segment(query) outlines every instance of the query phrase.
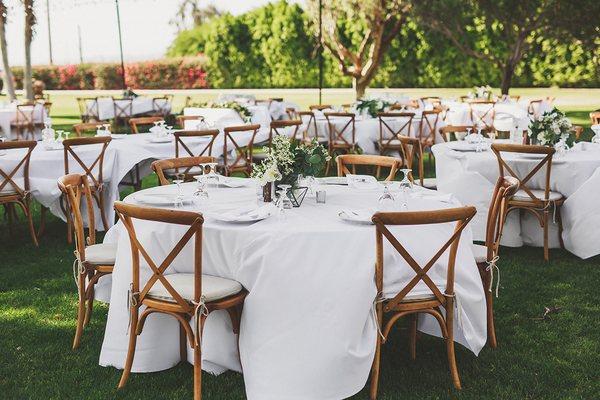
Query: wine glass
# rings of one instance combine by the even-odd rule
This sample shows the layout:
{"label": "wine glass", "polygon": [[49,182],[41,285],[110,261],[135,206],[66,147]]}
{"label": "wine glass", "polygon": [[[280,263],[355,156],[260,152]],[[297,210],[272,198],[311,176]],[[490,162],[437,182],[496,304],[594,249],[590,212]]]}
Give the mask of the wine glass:
{"label": "wine glass", "polygon": [[289,190],[293,186],[286,184],[280,184],[282,185],[278,185],[279,191],[278,189],[278,193],[282,192],[283,196],[281,199],[282,204],[284,209],[291,209],[293,205],[288,195]]}
{"label": "wine glass", "polygon": [[103,135],[108,136],[111,134],[110,129],[110,124],[103,124],[104,131]]}
{"label": "wine glass", "polygon": [[596,125],[592,125],[591,128],[594,133],[594,135],[592,139],[591,140],[592,143],[600,143],[600,124],[594,124]]}
{"label": "wine glass", "polygon": [[206,178],[207,183],[218,185],[219,181],[219,176],[217,172],[217,169],[218,163],[214,163],[212,162],[210,163],[206,163],[205,165],[207,169]]}
{"label": "wine glass", "polygon": [[403,174],[403,178],[399,184],[402,194],[403,199],[402,208],[407,210],[408,206],[407,204],[408,200],[408,193],[411,192],[414,186],[412,180],[411,182],[410,176],[413,170],[406,168],[400,170]]}
{"label": "wine glass", "polygon": [[383,191],[382,195],[378,198],[378,207],[379,211],[393,211],[395,199],[389,190],[390,182],[386,181],[380,183],[383,185]]}
{"label": "wine glass", "polygon": [[276,204],[278,211],[278,216],[279,220],[284,220],[285,218],[285,209],[288,208],[292,208],[290,207],[286,207],[286,201],[289,202],[289,199],[287,195],[287,188],[290,185],[280,185],[278,186],[277,195],[277,199]]}
{"label": "wine glass", "polygon": [[65,140],[68,140],[70,135],[70,132],[68,131],[66,131],[64,132]]}
{"label": "wine glass", "polygon": [[181,185],[184,181],[184,173],[177,173],[174,180],[173,181],[177,186],[177,195],[175,199],[175,207],[179,207],[183,206],[183,194]]}

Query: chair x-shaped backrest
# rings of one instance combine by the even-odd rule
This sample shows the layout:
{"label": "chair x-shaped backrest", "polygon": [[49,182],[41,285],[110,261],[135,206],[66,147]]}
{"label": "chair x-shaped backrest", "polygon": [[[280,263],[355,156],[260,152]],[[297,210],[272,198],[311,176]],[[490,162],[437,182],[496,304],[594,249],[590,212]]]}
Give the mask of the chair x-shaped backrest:
{"label": "chair x-shaped backrest", "polygon": [[[13,169],[9,172],[4,171],[0,164],[0,192],[6,188],[11,188],[21,197],[26,196],[29,189],[29,166],[31,154],[37,143],[36,141],[15,141],[11,142],[0,142],[0,151],[18,149],[27,149],[26,153]],[[23,187],[19,186],[15,181],[15,174],[23,167],[23,175],[24,183]]]}
{"label": "chair x-shaped backrest", "polygon": [[[138,305],[147,297],[149,292],[158,281],[162,284],[176,303],[188,313],[194,313],[194,305],[187,302],[175,288],[167,280],[164,273],[189,242],[194,238],[194,302],[198,303],[201,298],[201,274],[202,232],[203,218],[201,214],[182,211],[162,210],[126,205],[120,202],[115,202],[115,210],[127,231],[130,239],[132,253],[133,287],[133,293],[138,294]],[[132,219],[150,220],[189,226],[187,230],[162,262],[158,265],[151,257],[145,248],[139,241],[133,224]],[[152,271],[152,275],[140,290],[140,254]]]}
{"label": "chair x-shaped backrest", "polygon": [[435,135],[441,110],[437,109],[438,110],[426,110],[422,112],[422,117],[419,126],[419,139],[423,142],[429,141],[431,143],[435,143]]}
{"label": "chair x-shaped backrest", "polygon": [[[105,152],[111,140],[111,137],[83,137],[79,138],[69,139],[63,141],[64,153],[64,164],[65,174],[69,174],[69,154],[83,170],[83,172],[88,178],[97,191],[101,191],[103,184],[103,165]],[[76,152],[75,149],[81,146],[95,145],[100,143],[102,146],[96,158],[91,164],[87,165],[79,156]],[[97,174],[93,173],[97,165],[98,170]]]}
{"label": "chair x-shaped backrest", "polygon": [[[302,125],[302,121],[298,120],[285,120],[281,121],[272,121],[270,125],[270,129],[268,143],[268,147],[271,147],[272,138],[276,135],[280,135],[288,137],[295,141],[299,140],[298,135],[300,126]],[[284,129],[289,127],[293,127],[293,133],[290,137]]]}
{"label": "chair x-shaped backrest", "polygon": [[90,98],[79,98],[77,99],[82,119],[90,120],[91,119],[95,120],[99,120],[99,112],[98,97],[92,97]]}
{"label": "chair x-shaped backrest", "polygon": [[168,96],[162,96],[160,97],[154,97],[152,100],[152,105],[154,114],[165,116],[169,114],[171,110],[171,106],[172,98]]}
{"label": "chair x-shaped backrest", "polygon": [[503,231],[506,214],[508,207],[508,200],[516,193],[519,188],[519,180],[513,177],[506,177],[500,176],[497,181],[488,212],[486,228],[486,238],[485,242],[487,249],[487,261],[492,261],[494,257],[498,254],[501,236]]}
{"label": "chair x-shaped backrest", "polygon": [[[355,146],[356,142],[355,137],[356,133],[355,124],[355,113],[331,112],[333,113],[324,113],[328,124],[329,132],[329,140],[331,145],[336,142],[341,143],[349,147]],[[348,134],[349,131],[350,141],[344,136]],[[346,120],[346,121],[342,126],[341,124]]]}
{"label": "chair x-shaped backrest", "polygon": [[[256,125],[251,125],[228,127],[224,128],[224,140],[223,155],[225,168],[228,169],[250,165],[252,158],[252,149],[256,135],[261,125],[255,124]],[[237,133],[246,133],[242,137],[247,137],[249,132],[252,132],[248,143],[244,145],[240,143],[240,137],[236,139]],[[236,154],[236,158],[231,162],[228,161],[228,153],[230,150],[234,150]],[[231,143],[231,147],[228,147],[228,143]]]}
{"label": "chair x-shaped backrest", "polygon": [[114,118],[129,118],[134,114],[132,109],[133,105],[133,99],[129,98],[124,98],[120,99],[113,99],[114,109]]}
{"label": "chair x-shaped backrest", "polygon": [[[95,244],[95,233],[96,235],[95,223],[94,206],[88,180],[85,175],[73,174],[68,174],[58,179],[58,187],[65,196],[68,202],[68,209],[72,217],[75,234],[75,241],[77,250],[82,260],[85,261],[85,250],[86,246]],[[84,199],[87,211],[87,219],[88,235],[86,239],[85,228],[83,217],[81,210],[83,198]]]}
{"label": "chair x-shaped backrest", "polygon": [[314,138],[318,140],[318,133],[315,116],[312,111],[300,111],[296,113],[301,120],[305,130],[304,133],[305,138],[307,139],[311,138],[309,132],[312,126],[314,134]]}
{"label": "chair x-shaped backrest", "polygon": [[16,122],[23,125],[33,125],[34,121],[35,103],[24,103],[16,106]]}
{"label": "chair x-shaped backrest", "polygon": [[[219,134],[220,133],[218,129],[212,130],[190,131],[182,131],[174,133],[175,141],[175,157],[178,158],[180,157],[180,152],[179,150],[180,146],[184,149],[187,154],[192,157],[199,156],[212,156],[212,148],[215,141]],[[202,149],[198,154],[194,154],[187,144],[184,142],[183,138],[205,138],[209,138],[209,141]]]}
{"label": "chair x-shaped backrest", "polygon": [[[416,275],[393,298],[387,301],[384,307],[384,311],[390,311],[400,303],[419,282],[423,282],[442,305],[446,305],[446,296],[454,295],[454,270],[457,252],[461,234],[476,212],[474,207],[463,207],[452,209],[396,213],[377,213],[372,217],[376,227],[377,257],[376,281],[380,294],[383,289],[383,236],[388,241],[414,271]],[[389,229],[385,225],[418,225],[448,223],[456,222],[453,233],[450,237],[432,257],[429,261],[422,266],[415,260]],[[450,249],[448,256],[446,286],[444,295],[427,273],[448,249]]]}
{"label": "chair x-shaped backrest", "polygon": [[472,123],[474,126],[480,125],[486,130],[493,130],[493,122],[495,114],[495,102],[491,101],[479,101],[475,102],[470,102],[470,111]]}
{"label": "chair x-shaped backrest", "polygon": [[[393,141],[397,141],[399,136],[402,135],[410,137],[410,134],[412,126],[412,121],[415,113],[393,112],[387,113],[378,113],[379,125],[379,130],[380,142],[384,149],[392,145]],[[396,122],[399,127],[398,129],[396,126]],[[391,124],[393,120],[394,124]]]}
{"label": "chair x-shaped backrest", "polygon": [[[544,146],[525,145],[515,144],[504,144],[494,143],[491,147],[497,158],[499,166],[499,176],[505,176],[505,169],[510,175],[518,180],[520,188],[527,193],[530,198],[535,201],[548,201],[550,189],[550,182],[552,162],[552,158],[555,152],[555,148]],[[541,161],[535,165],[525,177],[521,178],[510,166],[502,156],[502,152],[513,153],[538,154],[545,155]],[[544,166],[546,167],[545,178],[544,199],[540,199],[533,194],[532,189],[526,185]]]}

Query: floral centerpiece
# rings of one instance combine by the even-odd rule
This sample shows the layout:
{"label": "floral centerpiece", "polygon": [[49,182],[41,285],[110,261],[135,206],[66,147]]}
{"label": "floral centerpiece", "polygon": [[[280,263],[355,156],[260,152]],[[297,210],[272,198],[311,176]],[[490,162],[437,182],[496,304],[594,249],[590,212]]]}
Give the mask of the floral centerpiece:
{"label": "floral centerpiece", "polygon": [[270,194],[271,183],[282,184],[288,184],[295,188],[299,176],[315,176],[321,173],[331,158],[325,147],[321,145],[315,140],[310,143],[300,143],[282,135],[274,135],[271,148],[267,150],[267,157],[259,164],[255,164],[253,167],[252,177],[258,180],[259,184],[265,188],[265,201],[267,197],[266,190],[269,190],[269,198]]}
{"label": "floral centerpiece", "polygon": [[541,115],[539,119],[531,121],[528,130],[528,135],[532,143],[535,143],[546,146],[554,146],[558,143],[567,144],[565,145],[571,146],[573,142],[573,136],[571,131],[572,127],[570,120],[566,117],[564,113],[555,108],[553,110],[545,112]]}
{"label": "floral centerpiece", "polygon": [[190,105],[190,107],[211,108],[226,108],[235,110],[243,120],[246,123],[250,123],[252,118],[252,113],[248,108],[241,104],[237,102],[231,101],[226,102],[206,102],[194,103]]}
{"label": "floral centerpiece", "polygon": [[474,87],[472,92],[469,92],[469,98],[480,99],[488,100],[488,101],[492,99],[492,88],[488,85],[484,85],[486,86],[476,86]]}
{"label": "floral centerpiece", "polygon": [[388,101],[383,99],[377,98],[362,98],[357,101],[355,105],[356,111],[360,114],[368,113],[373,118],[377,117],[377,114],[384,111],[393,104]]}

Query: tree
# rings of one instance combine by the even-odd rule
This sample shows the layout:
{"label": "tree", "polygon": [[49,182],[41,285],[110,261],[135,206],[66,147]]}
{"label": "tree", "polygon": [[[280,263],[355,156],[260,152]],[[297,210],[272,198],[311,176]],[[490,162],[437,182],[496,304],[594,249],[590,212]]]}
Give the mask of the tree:
{"label": "tree", "polygon": [[536,35],[559,38],[564,42],[572,41],[574,38],[592,42],[598,33],[597,17],[600,3],[596,0],[422,0],[415,3],[414,11],[424,25],[446,37],[465,55],[491,63],[501,72],[501,94],[508,94],[516,69],[531,46]]}
{"label": "tree", "polygon": [[181,0],[175,16],[170,22],[171,24],[176,26],[178,32],[179,32],[199,26],[206,22],[211,18],[220,16],[221,12],[213,5],[211,4],[205,7],[202,7],[199,0]]}
{"label": "tree", "polygon": [[[411,8],[411,3],[405,0],[331,0],[323,2],[322,9],[323,32],[322,43],[329,51],[337,61],[342,74],[351,77],[357,98],[363,97],[366,89],[374,77],[392,41],[398,34]],[[312,16],[316,21],[319,11],[318,0],[308,0],[307,7]]]}
{"label": "tree", "polygon": [[23,83],[26,99],[30,101],[34,100],[32,81],[31,49],[31,45],[34,33],[34,29],[36,22],[36,18],[34,10],[34,0],[22,0],[25,10],[25,61]]}
{"label": "tree", "polygon": [[10,68],[7,51],[6,30],[5,28],[8,17],[8,11],[4,0],[0,0],[0,52],[2,57],[3,79],[6,90],[10,101],[14,101],[16,98],[13,77],[12,72]]}

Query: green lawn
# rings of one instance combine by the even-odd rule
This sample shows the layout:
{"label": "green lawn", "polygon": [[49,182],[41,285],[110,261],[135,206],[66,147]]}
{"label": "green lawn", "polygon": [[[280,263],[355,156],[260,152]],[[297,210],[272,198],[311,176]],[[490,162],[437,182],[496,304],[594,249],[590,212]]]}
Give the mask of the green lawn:
{"label": "green lawn", "polygon": [[[496,303],[496,317],[499,349],[484,348],[478,357],[459,346],[457,350],[458,365],[464,389],[459,392],[452,388],[443,341],[422,335],[418,342],[417,361],[409,361],[406,330],[399,328],[384,348],[380,399],[596,399],[600,391],[600,304],[598,300],[598,284],[600,280],[600,256],[584,261],[564,251],[552,250],[550,262],[544,263],[541,248],[503,248],[501,253],[502,287]],[[5,217],[0,216],[0,391],[2,399],[190,399],[192,395],[192,366],[186,363],[167,371],[149,374],[134,374],[123,391],[115,390],[121,371],[98,366],[98,360],[108,308],[97,303],[91,324],[85,332],[80,350],[72,351],[71,346],[75,325],[76,290],[72,275],[73,248],[65,243],[65,224],[51,215],[39,248],[32,246],[22,217],[10,234]],[[240,374],[229,372],[219,376],[204,375],[203,394],[206,399],[245,399],[243,378]],[[77,113],[74,95],[52,93],[55,120],[63,125],[75,122]],[[600,106],[600,91],[593,91],[594,104],[586,94],[580,102],[564,91],[569,104],[564,105],[576,123],[585,123],[586,113]],[[313,101],[308,94],[289,91],[292,100],[304,106]],[[325,101],[345,103],[351,94],[334,92],[326,95]],[[555,307],[560,309],[541,320],[545,307]],[[352,399],[366,399],[368,393],[364,390]],[[148,177],[144,186],[155,185],[155,177]],[[184,94],[177,94],[176,105],[181,103]],[[40,210],[37,206],[35,216],[37,225]],[[278,90],[271,95],[282,95]]]}

